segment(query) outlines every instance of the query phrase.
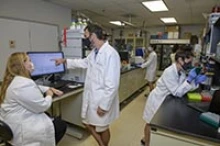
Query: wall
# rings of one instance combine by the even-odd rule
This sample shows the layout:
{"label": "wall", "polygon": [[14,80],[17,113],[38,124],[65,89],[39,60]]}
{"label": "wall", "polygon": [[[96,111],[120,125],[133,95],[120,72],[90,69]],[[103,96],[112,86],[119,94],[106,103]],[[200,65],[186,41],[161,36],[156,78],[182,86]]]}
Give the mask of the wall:
{"label": "wall", "polygon": [[203,30],[205,26],[206,25],[185,25],[187,26],[183,26],[180,28],[181,34],[180,32],[180,37],[183,37],[185,32],[191,32],[193,36],[194,35],[198,35],[196,36],[201,37]]}
{"label": "wall", "polygon": [[59,26],[59,30],[61,30],[66,26],[70,26],[71,22],[71,9],[41,0],[0,0],[0,16],[3,17],[7,17],[17,19],[33,21],[47,23],[51,24],[55,24]]}

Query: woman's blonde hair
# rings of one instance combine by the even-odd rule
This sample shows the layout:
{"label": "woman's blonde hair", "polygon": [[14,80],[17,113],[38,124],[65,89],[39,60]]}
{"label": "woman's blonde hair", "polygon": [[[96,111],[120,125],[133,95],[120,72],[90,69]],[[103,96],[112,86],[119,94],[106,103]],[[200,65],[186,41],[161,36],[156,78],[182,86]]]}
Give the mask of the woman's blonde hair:
{"label": "woman's blonde hair", "polygon": [[25,68],[24,63],[27,61],[28,57],[26,53],[22,52],[17,52],[17,53],[10,54],[12,55],[8,58],[6,69],[5,71],[3,80],[1,88],[0,99],[0,104],[4,101],[5,97],[6,91],[11,82],[14,78],[16,76],[21,76],[25,77],[30,78],[30,74],[28,70]]}

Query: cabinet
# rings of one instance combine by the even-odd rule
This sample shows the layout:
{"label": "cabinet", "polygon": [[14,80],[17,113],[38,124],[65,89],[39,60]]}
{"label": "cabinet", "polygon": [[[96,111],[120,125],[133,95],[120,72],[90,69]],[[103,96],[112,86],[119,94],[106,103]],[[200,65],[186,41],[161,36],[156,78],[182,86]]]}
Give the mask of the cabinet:
{"label": "cabinet", "polygon": [[208,31],[204,38],[204,43],[203,50],[205,50],[206,54],[215,54],[216,52],[217,45],[220,41],[220,18],[218,18],[218,19],[214,24],[208,25],[211,27],[207,29],[209,30]]}
{"label": "cabinet", "polygon": [[171,64],[170,54],[172,53],[172,49],[175,44],[183,45],[188,44],[190,43],[189,39],[151,39],[150,42],[150,44],[156,47],[157,59],[158,68],[159,70],[163,70]]}
{"label": "cabinet", "polygon": [[[126,48],[127,45],[132,46],[132,50],[133,50],[140,47],[145,47],[146,44],[145,39],[144,37],[127,37],[123,38],[115,38],[114,43],[115,41],[115,47],[119,50],[122,48],[119,48],[125,46]],[[125,49],[124,47],[123,49]]]}

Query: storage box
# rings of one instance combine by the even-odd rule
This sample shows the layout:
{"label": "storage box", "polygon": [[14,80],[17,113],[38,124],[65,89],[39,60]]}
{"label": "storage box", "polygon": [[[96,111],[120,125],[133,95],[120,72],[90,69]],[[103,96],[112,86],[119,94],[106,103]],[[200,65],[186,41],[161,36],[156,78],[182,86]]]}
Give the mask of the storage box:
{"label": "storage box", "polygon": [[187,32],[185,32],[183,36],[184,39],[190,39],[192,34],[193,33]]}
{"label": "storage box", "polygon": [[165,28],[165,32],[179,32],[179,26],[166,26]]}
{"label": "storage box", "polygon": [[168,34],[167,38],[170,39],[179,39],[179,32],[168,32]]}

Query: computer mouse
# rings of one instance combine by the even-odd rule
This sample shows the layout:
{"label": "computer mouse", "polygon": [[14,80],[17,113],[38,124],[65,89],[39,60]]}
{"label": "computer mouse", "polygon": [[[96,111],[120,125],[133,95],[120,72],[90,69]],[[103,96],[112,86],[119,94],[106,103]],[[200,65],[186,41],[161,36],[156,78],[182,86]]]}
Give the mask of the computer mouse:
{"label": "computer mouse", "polygon": [[71,88],[76,88],[78,86],[74,85],[69,85],[66,87]]}

